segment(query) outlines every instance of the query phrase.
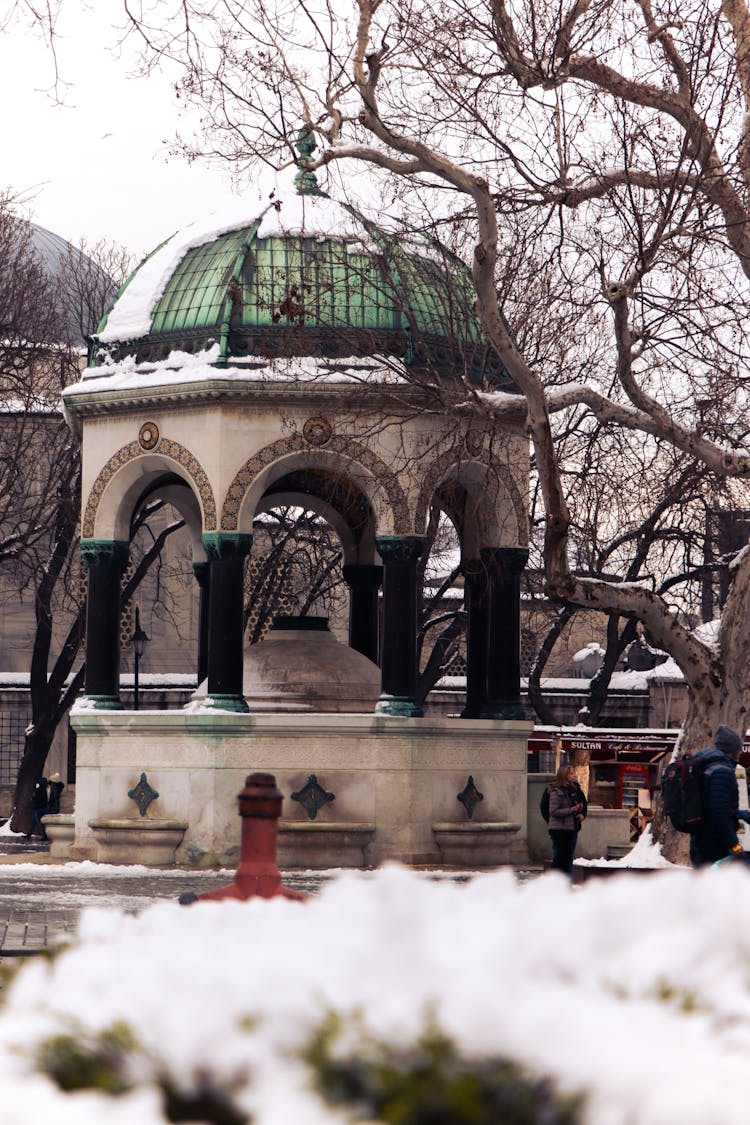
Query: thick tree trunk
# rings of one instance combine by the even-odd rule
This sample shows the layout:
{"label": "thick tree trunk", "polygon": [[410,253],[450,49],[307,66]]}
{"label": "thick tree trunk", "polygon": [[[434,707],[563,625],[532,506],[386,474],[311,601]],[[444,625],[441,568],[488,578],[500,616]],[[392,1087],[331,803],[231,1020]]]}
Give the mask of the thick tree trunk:
{"label": "thick tree trunk", "polygon": [[31,823],[33,813],[31,805],[31,797],[36,782],[43,776],[46,762],[55,731],[54,726],[32,724],[27,730],[25,737],[24,751],[16,783],[14,798],[15,805],[11,819],[11,829],[16,832],[27,832]]}

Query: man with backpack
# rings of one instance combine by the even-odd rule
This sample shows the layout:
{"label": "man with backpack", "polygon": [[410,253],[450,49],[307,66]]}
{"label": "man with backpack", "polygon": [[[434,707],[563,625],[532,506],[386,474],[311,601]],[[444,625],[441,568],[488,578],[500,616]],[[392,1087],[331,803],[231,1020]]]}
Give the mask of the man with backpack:
{"label": "man with backpack", "polygon": [[737,836],[739,803],[735,770],[742,747],[741,736],[729,727],[721,725],[717,730],[714,739],[714,748],[700,751],[695,755],[695,761],[700,770],[698,775],[701,801],[701,821],[690,833],[690,858],[694,867],[711,864],[730,855],[742,859],[744,853]]}

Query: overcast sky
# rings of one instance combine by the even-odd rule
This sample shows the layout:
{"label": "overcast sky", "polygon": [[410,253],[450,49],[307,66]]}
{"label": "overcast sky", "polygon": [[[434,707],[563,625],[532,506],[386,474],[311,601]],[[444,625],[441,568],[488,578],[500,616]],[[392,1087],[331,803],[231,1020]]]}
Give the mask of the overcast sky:
{"label": "overcast sky", "polygon": [[[120,58],[113,51],[118,35],[111,28],[121,17],[121,0],[96,0],[96,7],[88,7],[84,0],[65,0],[58,44],[59,69],[67,83],[64,107],[56,106],[47,92],[55,76],[48,48],[24,28],[16,26],[0,34],[0,88],[3,98],[3,151],[5,158],[0,185],[27,194],[32,219],[75,243],[82,235],[92,240],[104,237],[122,243],[140,257],[181,226],[236,197],[226,170],[201,164],[188,166],[178,157],[169,155],[169,145],[178,127],[177,107],[167,75],[134,79],[135,50]],[[254,204],[260,193],[246,185],[249,202]]]}

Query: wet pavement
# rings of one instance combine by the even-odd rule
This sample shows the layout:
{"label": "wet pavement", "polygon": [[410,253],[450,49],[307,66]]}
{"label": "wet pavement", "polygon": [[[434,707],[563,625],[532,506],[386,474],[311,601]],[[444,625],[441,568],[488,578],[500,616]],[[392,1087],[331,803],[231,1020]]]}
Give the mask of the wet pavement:
{"label": "wet pavement", "polygon": [[[177,902],[183,893],[208,891],[231,882],[234,871],[202,871],[182,868],[156,870],[87,863],[62,863],[49,857],[49,845],[38,840],[26,841],[24,837],[0,836],[0,960],[38,954],[75,932],[79,915],[84,908],[92,906],[112,907],[134,914],[157,901]],[[333,871],[282,871],[285,885],[314,895],[333,875]],[[426,877],[466,881],[472,877],[472,872],[428,871]],[[540,872],[531,870],[516,872],[522,882]]]}
{"label": "wet pavement", "polygon": [[[0,958],[20,957],[39,953],[75,931],[81,910],[90,906],[113,907],[134,914],[157,901],[177,902],[181,894],[191,891],[199,893],[225,885],[233,879],[233,871],[203,871],[180,869],[152,871],[107,865],[67,863],[50,860],[48,844],[23,839],[0,837]],[[311,872],[284,872],[285,885],[315,894],[330,874]]]}

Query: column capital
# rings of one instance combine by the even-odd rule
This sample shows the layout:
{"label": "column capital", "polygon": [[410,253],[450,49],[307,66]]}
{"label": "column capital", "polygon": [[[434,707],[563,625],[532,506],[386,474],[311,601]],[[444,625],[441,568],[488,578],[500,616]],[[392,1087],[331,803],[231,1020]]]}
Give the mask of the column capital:
{"label": "column capital", "polygon": [[127,565],[129,556],[129,543],[124,541],[94,540],[90,539],[80,541],[80,550],[82,562],[87,569],[98,564],[109,562],[122,572]]}
{"label": "column capital", "polygon": [[383,567],[379,565],[355,564],[346,564],[342,569],[344,579],[348,587],[353,590],[377,590],[383,582]]}
{"label": "column capital", "polygon": [[210,564],[208,560],[205,561],[193,562],[192,566],[195,579],[200,587],[204,588],[209,578],[210,568]]}
{"label": "column capital", "polygon": [[227,532],[210,532],[202,534],[202,542],[209,561],[218,561],[233,558],[243,558],[249,554],[252,546],[253,536],[249,533]]}
{"label": "column capital", "polygon": [[416,563],[423,553],[427,542],[423,536],[376,536],[376,545],[383,561],[389,563]]}
{"label": "column capital", "polygon": [[488,568],[498,568],[508,575],[519,574],[523,571],[527,564],[529,555],[529,549],[524,547],[514,546],[512,547],[488,547],[480,549],[480,560]]}

